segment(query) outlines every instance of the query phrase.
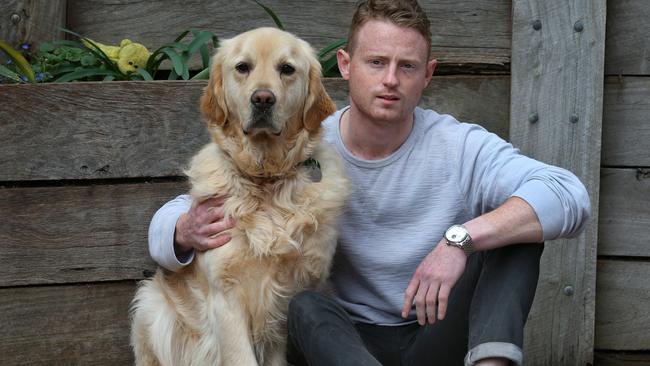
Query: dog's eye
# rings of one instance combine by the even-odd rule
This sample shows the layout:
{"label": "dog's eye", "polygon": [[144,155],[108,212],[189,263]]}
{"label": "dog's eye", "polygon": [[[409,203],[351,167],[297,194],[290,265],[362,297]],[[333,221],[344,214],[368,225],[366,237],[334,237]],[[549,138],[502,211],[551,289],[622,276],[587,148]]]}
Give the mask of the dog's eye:
{"label": "dog's eye", "polygon": [[280,67],[280,73],[286,75],[291,75],[295,72],[295,68],[288,64],[282,64]]}
{"label": "dog's eye", "polygon": [[238,72],[244,74],[244,73],[248,73],[250,70],[250,68],[248,64],[244,62],[239,62],[235,67]]}

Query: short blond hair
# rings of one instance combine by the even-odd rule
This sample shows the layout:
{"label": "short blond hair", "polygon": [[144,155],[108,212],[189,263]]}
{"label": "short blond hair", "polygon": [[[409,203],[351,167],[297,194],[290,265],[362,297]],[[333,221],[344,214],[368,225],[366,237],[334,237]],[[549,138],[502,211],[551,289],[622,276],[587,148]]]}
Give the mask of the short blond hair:
{"label": "short blond hair", "polygon": [[370,20],[387,20],[398,26],[414,29],[425,38],[427,45],[427,57],[429,57],[432,37],[430,27],[430,23],[426,14],[416,0],[367,0],[358,2],[357,9],[353,16],[350,27],[348,37],[347,52],[351,54],[356,42],[356,36],[359,30],[364,24]]}

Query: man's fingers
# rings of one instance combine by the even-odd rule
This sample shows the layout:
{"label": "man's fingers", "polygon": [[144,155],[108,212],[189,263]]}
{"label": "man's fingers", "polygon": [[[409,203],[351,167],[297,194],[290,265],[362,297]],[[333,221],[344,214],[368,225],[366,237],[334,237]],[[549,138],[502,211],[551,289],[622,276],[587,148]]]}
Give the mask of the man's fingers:
{"label": "man's fingers", "polygon": [[208,207],[222,206],[226,200],[227,196],[223,195],[222,196],[218,196],[209,198],[200,202],[200,205]]}
{"label": "man's fingers", "polygon": [[422,325],[426,324],[426,318],[427,320],[426,311],[426,297],[429,287],[426,283],[420,282],[420,287],[419,285],[418,291],[415,297],[415,301],[417,318],[419,324]]}
{"label": "man's fingers", "polygon": [[440,304],[438,301],[438,296],[439,286],[437,282],[432,282],[428,289],[426,297],[426,313],[429,324],[435,323],[436,319],[436,305],[440,308]]}
{"label": "man's fingers", "polygon": [[445,317],[448,303],[448,301],[451,289],[450,287],[443,285],[440,288],[437,298],[438,300],[438,319],[442,320]]}
{"label": "man's fingers", "polygon": [[202,234],[209,237],[218,235],[224,231],[230,229],[234,227],[234,220],[230,219],[222,219],[224,220],[217,221],[205,226],[203,230]]}
{"label": "man's fingers", "polygon": [[232,237],[228,234],[222,234],[213,237],[209,239],[206,246],[206,250],[208,249],[212,249],[220,247],[224,245],[230,241]]}
{"label": "man's fingers", "polygon": [[407,318],[411,310],[413,302],[414,297],[417,291],[419,283],[419,280],[413,277],[410,282],[405,292],[404,303],[402,311],[402,317]]}

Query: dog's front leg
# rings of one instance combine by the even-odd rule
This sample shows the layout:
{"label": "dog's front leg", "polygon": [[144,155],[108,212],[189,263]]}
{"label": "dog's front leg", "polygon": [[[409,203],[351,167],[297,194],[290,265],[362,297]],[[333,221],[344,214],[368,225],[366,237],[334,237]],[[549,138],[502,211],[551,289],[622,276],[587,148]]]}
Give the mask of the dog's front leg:
{"label": "dog's front leg", "polygon": [[234,296],[228,296],[228,294],[219,293],[215,298],[213,312],[218,322],[221,331],[219,337],[221,356],[222,366],[258,366],[249,332],[249,327],[247,318],[241,306]]}

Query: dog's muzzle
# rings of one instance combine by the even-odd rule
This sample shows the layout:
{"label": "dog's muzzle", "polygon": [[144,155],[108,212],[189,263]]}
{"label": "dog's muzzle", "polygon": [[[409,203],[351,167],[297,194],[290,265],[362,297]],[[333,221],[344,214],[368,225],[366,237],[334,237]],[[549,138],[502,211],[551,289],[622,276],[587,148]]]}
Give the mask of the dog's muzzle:
{"label": "dog's muzzle", "polygon": [[273,108],[276,102],[276,97],[270,90],[264,89],[257,89],[251,96],[250,100],[252,107],[252,112],[250,122],[243,130],[246,135],[257,130],[266,130],[275,135],[279,135],[281,131],[277,129],[277,127],[273,125],[273,120],[272,116]]}

